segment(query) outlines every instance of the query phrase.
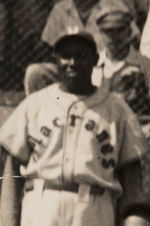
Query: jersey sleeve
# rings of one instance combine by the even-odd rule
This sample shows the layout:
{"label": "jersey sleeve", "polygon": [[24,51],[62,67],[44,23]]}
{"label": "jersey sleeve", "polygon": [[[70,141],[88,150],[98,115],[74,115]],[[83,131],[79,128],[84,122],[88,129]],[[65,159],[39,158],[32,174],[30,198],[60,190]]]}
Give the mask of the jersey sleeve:
{"label": "jersey sleeve", "polygon": [[27,106],[26,101],[23,101],[14,111],[11,115],[4,123],[0,129],[0,145],[6,149],[11,155],[15,157],[19,160],[24,163],[28,160],[29,156],[29,150],[27,142],[27,119],[26,108]]}
{"label": "jersey sleeve", "polygon": [[127,163],[133,162],[133,161],[141,159],[144,155],[150,151],[150,147],[143,133],[142,132],[140,125],[136,116],[129,108],[126,103],[125,105],[124,103],[124,112],[122,112],[123,117],[122,126],[122,133],[120,147],[119,166],[121,166]]}
{"label": "jersey sleeve", "polygon": [[119,199],[117,203],[118,207],[118,211],[117,215],[120,219],[125,218],[129,215],[145,216],[149,216],[150,207],[150,203],[147,195],[145,193],[143,186],[141,186],[145,177],[145,175],[143,175],[142,169],[140,165],[140,162],[135,162],[133,163],[128,165],[128,167],[124,167],[118,172],[119,176],[119,180],[122,186],[123,190],[123,194]]}

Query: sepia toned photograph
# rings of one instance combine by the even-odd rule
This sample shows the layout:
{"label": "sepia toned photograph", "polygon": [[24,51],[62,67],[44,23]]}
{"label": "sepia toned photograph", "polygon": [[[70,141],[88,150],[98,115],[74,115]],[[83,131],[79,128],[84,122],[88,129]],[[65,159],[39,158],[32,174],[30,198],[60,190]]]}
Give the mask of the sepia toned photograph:
{"label": "sepia toned photograph", "polygon": [[0,226],[150,226],[150,0],[0,0]]}

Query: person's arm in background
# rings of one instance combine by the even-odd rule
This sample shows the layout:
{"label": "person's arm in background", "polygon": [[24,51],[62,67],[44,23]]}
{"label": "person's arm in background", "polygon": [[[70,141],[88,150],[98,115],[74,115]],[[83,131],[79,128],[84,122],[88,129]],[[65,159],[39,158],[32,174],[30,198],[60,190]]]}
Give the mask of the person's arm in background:
{"label": "person's arm in background", "polygon": [[15,226],[19,226],[20,224],[21,203],[23,191],[24,179],[20,174],[19,171],[19,162],[13,157],[4,149],[0,147],[0,176],[1,174],[0,183],[0,207],[1,205],[0,212],[0,225],[6,226],[8,225]]}
{"label": "person's arm in background", "polygon": [[141,130],[141,128],[136,115],[132,113],[131,109],[122,101],[123,109],[125,113],[123,123],[122,140],[120,136],[121,145],[119,157],[119,162],[117,170],[117,175],[123,190],[123,194],[117,202],[116,225],[123,226],[150,226],[150,214],[149,216],[150,208],[150,176],[149,172],[150,158],[149,159],[150,151],[150,147],[144,135]]}
{"label": "person's arm in background", "polygon": [[[142,166],[142,161],[135,161],[135,162],[126,166],[119,170],[119,175],[120,181],[122,185],[124,194],[122,198],[121,197],[118,203],[118,214],[122,220],[120,221],[122,222],[118,222],[117,221],[118,225],[129,226],[149,226],[150,224],[150,218],[149,214],[150,208],[150,203],[149,194],[148,194],[150,191],[149,187],[145,187],[145,179],[149,176],[149,172],[145,172],[144,168]],[[143,161],[145,158],[144,156]]]}

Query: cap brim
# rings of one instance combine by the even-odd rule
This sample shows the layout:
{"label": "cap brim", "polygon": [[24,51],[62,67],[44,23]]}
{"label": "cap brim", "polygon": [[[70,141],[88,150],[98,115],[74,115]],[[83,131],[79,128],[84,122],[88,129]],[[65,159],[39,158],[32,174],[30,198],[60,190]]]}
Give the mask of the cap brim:
{"label": "cap brim", "polygon": [[68,34],[63,36],[58,40],[56,41],[54,45],[54,49],[57,50],[59,46],[60,46],[65,42],[69,40],[77,40],[75,39],[83,40],[85,42],[89,43],[89,45],[91,45],[96,52],[96,43],[94,39],[90,34],[83,32],[75,34]]}

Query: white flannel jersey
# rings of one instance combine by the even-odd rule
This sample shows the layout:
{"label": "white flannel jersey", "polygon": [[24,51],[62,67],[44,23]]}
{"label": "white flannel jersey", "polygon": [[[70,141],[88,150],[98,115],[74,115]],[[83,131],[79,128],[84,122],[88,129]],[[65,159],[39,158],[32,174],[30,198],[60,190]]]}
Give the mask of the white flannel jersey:
{"label": "white flannel jersey", "polygon": [[46,179],[52,183],[61,184],[65,182],[96,184],[113,191],[116,193],[121,193],[121,187],[117,179],[114,175],[116,168],[140,158],[144,153],[148,151],[147,143],[144,138],[136,118],[125,103],[121,101],[113,94],[109,95],[103,90],[98,90],[92,95],[87,97],[83,96],[79,96],[65,92],[60,89],[60,84],[55,84],[36,93],[31,95],[22,102],[16,109],[7,121],[3,125],[0,131],[0,144],[4,146],[11,154],[22,161],[28,161],[26,166],[21,165],[21,175],[29,177],[34,177]]}
{"label": "white flannel jersey", "polygon": [[[79,184],[79,189],[78,193],[47,189],[40,192],[40,185],[30,192],[25,193],[22,203],[21,226],[31,225],[34,226],[42,226],[44,221],[45,226],[61,225],[68,226],[106,226],[115,225],[116,199],[122,192],[122,189],[115,172],[117,168],[127,165],[140,158],[148,151],[148,147],[135,117],[125,103],[112,94],[110,96],[105,88],[97,89],[93,95],[89,96],[79,96],[62,91],[60,84],[55,84],[29,96],[21,103],[2,127],[0,131],[0,144],[4,146],[10,153],[22,162],[26,162],[26,165],[21,165],[20,170],[22,175],[28,178],[38,178],[46,180],[53,185],[59,185],[75,183]],[[94,195],[89,193],[90,186],[97,185],[104,188],[105,190],[104,195]]]}

